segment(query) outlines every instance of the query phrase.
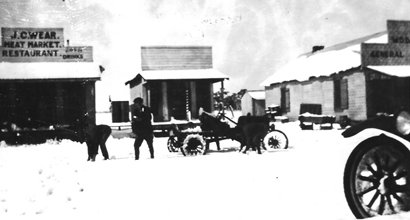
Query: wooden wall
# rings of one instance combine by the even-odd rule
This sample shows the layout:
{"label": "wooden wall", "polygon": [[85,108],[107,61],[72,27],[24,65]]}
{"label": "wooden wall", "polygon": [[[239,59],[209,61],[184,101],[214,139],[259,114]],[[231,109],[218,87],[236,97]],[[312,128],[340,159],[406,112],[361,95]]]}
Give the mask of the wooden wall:
{"label": "wooden wall", "polygon": [[185,46],[152,46],[150,47],[141,47],[141,64],[142,70],[172,70],[195,69],[205,69],[212,68],[212,47],[204,46],[191,46],[193,47]]}
{"label": "wooden wall", "polygon": [[245,93],[241,100],[241,107],[242,115],[244,115],[249,114],[247,113],[253,114],[253,100],[249,93]]}
{"label": "wooden wall", "polygon": [[300,104],[322,104],[322,114],[327,115],[345,115],[354,120],[364,120],[367,118],[366,99],[366,84],[364,72],[352,72],[347,74],[341,74],[340,77],[348,79],[348,86],[349,108],[342,111],[336,111],[334,105],[334,82],[333,77],[325,77],[318,79],[318,78],[303,82],[295,82],[278,84],[267,87],[265,87],[266,93],[266,107],[273,104],[280,105],[281,101],[281,88],[284,87],[289,88],[290,92],[290,112],[283,114],[296,121],[300,113]]}
{"label": "wooden wall", "polygon": [[132,104],[134,99],[138,97],[142,97],[144,100],[145,103],[147,100],[146,94],[145,94],[143,85],[145,84],[140,83],[140,84],[132,86],[131,84],[130,87],[130,104]]}
{"label": "wooden wall", "polygon": [[265,100],[256,100],[249,95],[249,93],[245,93],[241,100],[241,109],[242,115],[246,115],[249,113],[252,115],[264,115],[265,113]]}
{"label": "wooden wall", "polygon": [[348,82],[348,96],[349,108],[341,112],[337,112],[338,115],[347,115],[350,119],[355,120],[367,120],[367,100],[366,95],[367,97],[366,87],[367,87],[365,74],[362,72],[355,72],[354,74],[348,75],[342,78],[347,78]]}
{"label": "wooden wall", "polygon": [[277,85],[273,86],[265,87],[265,100],[266,106],[273,105],[280,105],[281,103],[281,94],[280,85]]}

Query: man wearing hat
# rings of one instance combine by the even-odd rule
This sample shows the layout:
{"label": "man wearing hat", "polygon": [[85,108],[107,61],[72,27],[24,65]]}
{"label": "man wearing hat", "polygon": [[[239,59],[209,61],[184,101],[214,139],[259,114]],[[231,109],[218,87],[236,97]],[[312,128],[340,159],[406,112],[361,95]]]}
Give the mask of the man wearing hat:
{"label": "man wearing hat", "polygon": [[134,144],[135,154],[135,159],[138,161],[140,152],[139,149],[143,141],[145,140],[149,148],[151,158],[154,159],[153,138],[153,128],[151,122],[152,117],[151,115],[151,111],[149,107],[143,105],[143,99],[139,97],[134,99],[134,108],[132,116],[132,131],[136,136]]}

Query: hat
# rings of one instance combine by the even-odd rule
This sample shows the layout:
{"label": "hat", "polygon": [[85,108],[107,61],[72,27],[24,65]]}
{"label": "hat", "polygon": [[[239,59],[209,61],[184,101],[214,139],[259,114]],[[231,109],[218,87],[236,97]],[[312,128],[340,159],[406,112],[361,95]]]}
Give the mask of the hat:
{"label": "hat", "polygon": [[138,97],[133,100],[134,103],[138,103],[142,104],[143,103],[143,99],[140,97]]}

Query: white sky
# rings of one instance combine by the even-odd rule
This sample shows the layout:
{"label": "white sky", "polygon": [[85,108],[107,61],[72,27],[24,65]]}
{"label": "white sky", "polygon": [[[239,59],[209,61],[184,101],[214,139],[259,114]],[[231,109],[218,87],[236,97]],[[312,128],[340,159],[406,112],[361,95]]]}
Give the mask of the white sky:
{"label": "white sky", "polygon": [[70,45],[90,45],[94,47],[94,58],[97,63],[103,65],[106,70],[103,75],[102,81],[97,84],[97,108],[106,108],[109,94],[115,99],[128,100],[129,95],[128,88],[124,86],[125,82],[137,74],[140,67],[140,47],[150,45],[209,45],[213,47],[213,67],[231,77],[224,85],[231,92],[237,92],[241,89],[260,89],[259,84],[294,57],[310,50],[313,45],[331,45],[385,30],[387,19],[410,20],[410,0],[386,0],[364,1],[342,0],[258,0],[177,0],[173,1],[153,0],[0,0],[0,27],[64,27],[65,39],[70,39]]}

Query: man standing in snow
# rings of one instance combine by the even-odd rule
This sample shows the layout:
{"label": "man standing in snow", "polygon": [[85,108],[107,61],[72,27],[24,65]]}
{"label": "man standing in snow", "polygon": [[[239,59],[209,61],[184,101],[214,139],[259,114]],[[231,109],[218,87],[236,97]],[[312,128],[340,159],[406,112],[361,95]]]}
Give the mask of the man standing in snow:
{"label": "man standing in snow", "polygon": [[132,116],[132,131],[136,136],[134,144],[135,154],[135,159],[138,160],[140,152],[139,149],[143,141],[145,140],[149,148],[151,158],[154,159],[153,137],[153,128],[151,122],[152,117],[151,115],[151,111],[149,107],[143,105],[143,99],[139,97],[134,99],[134,108]]}

